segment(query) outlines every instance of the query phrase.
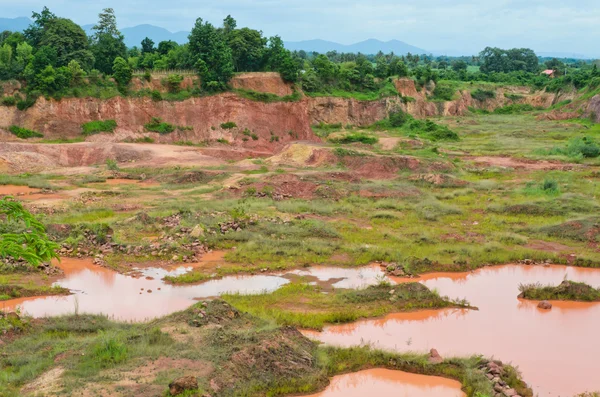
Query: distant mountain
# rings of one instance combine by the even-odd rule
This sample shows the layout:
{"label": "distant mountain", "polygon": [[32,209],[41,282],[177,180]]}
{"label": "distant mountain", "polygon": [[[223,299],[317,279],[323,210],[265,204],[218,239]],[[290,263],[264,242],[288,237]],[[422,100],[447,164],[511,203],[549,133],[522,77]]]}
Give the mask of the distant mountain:
{"label": "distant mountain", "polygon": [[[129,48],[134,46],[141,47],[141,41],[147,37],[153,40],[156,46],[162,41],[172,40],[180,44],[184,44],[188,42],[188,38],[189,32],[182,31],[174,33],[171,32],[166,29],[152,25],[146,24],[120,29],[125,38],[125,43]],[[93,34],[92,29],[94,24],[81,26],[88,35]]]}
{"label": "distant mountain", "polygon": [[350,53],[375,54],[381,51],[386,54],[392,52],[398,55],[405,55],[409,52],[413,54],[428,54],[429,51],[408,44],[398,40],[393,40],[385,42],[376,39],[372,39],[349,45],[345,45],[334,42],[317,39],[295,42],[285,42],[285,46],[290,50],[303,50],[308,52],[315,51],[321,53],[325,53],[329,51],[333,51]]}
{"label": "distant mountain", "polygon": [[24,17],[18,17],[16,18],[0,18],[0,32],[7,31],[5,30],[12,31],[19,31],[19,32],[24,30],[28,27],[31,22],[30,18]]}

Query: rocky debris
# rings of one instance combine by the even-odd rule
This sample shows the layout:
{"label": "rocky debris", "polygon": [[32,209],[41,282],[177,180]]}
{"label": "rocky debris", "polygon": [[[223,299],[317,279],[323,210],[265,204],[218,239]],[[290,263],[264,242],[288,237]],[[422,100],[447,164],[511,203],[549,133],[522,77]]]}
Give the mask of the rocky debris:
{"label": "rocky debris", "polygon": [[433,364],[439,364],[443,362],[444,361],[442,357],[441,357],[436,349],[432,348],[430,351],[430,355],[429,356],[428,361]]}
{"label": "rocky debris", "polygon": [[225,302],[219,301],[204,301],[197,305],[193,306],[188,312],[189,313],[188,324],[193,327],[202,327],[209,324],[223,325],[241,317],[241,315],[239,311]]}
{"label": "rocky debris", "polygon": [[170,396],[175,396],[183,393],[188,390],[198,390],[198,382],[195,376],[186,376],[177,379],[172,382],[168,385],[169,389]]}
{"label": "rocky debris", "polygon": [[380,262],[381,268],[389,275],[396,277],[400,277],[411,278],[415,276],[405,269],[404,265],[393,262]]}
{"label": "rocky debris", "polygon": [[242,222],[230,221],[229,222],[219,223],[219,228],[221,233],[224,234],[231,231],[232,232],[238,232],[242,231]]}
{"label": "rocky debris", "polygon": [[493,360],[482,364],[479,368],[479,370],[483,371],[488,379],[492,383],[494,392],[495,392],[494,397],[521,397],[515,389],[511,388],[503,378],[503,377],[508,375],[505,370],[502,362],[497,360]]}
{"label": "rocky debris", "polygon": [[548,310],[552,309],[552,305],[550,302],[546,301],[542,301],[538,303],[537,307],[544,310]]}
{"label": "rocky debris", "polygon": [[531,265],[547,265],[552,264],[552,261],[550,259],[544,260],[540,260],[525,259],[517,261],[518,264]]}

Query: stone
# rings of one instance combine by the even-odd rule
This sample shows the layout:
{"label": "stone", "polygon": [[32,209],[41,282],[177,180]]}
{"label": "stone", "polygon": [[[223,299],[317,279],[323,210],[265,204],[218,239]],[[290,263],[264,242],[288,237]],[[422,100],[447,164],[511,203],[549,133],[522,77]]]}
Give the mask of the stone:
{"label": "stone", "polygon": [[443,359],[439,354],[437,350],[432,348],[430,351],[430,355],[429,356],[428,361],[433,364],[438,364],[443,362]]}
{"label": "stone", "polygon": [[168,385],[169,389],[170,395],[175,396],[183,393],[188,390],[198,390],[198,383],[196,377],[192,376],[185,376],[175,380]]}
{"label": "stone", "polygon": [[507,397],[513,397],[518,394],[517,393],[514,389],[505,389],[504,391],[503,389],[503,394]]}
{"label": "stone", "polygon": [[540,301],[537,307],[544,310],[548,310],[552,309],[552,304],[550,302],[546,301]]}
{"label": "stone", "polygon": [[494,387],[494,391],[500,393],[502,393],[504,389],[501,385],[497,384],[495,384]]}
{"label": "stone", "polygon": [[202,226],[198,224],[198,225],[195,226],[190,233],[190,236],[194,238],[198,238],[204,236],[204,230]]}

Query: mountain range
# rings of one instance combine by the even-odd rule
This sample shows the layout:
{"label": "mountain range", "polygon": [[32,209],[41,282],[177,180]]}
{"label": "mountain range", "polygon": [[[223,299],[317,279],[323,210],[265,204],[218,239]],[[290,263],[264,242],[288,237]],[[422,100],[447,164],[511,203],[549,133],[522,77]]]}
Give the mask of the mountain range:
{"label": "mountain range", "polygon": [[[398,40],[382,41],[375,39],[369,39],[358,43],[347,45],[319,39],[300,41],[289,41],[284,43],[289,50],[303,50],[308,52],[315,51],[321,53],[332,51],[352,53],[375,54],[380,51],[386,54],[392,52],[398,55],[405,55],[409,53],[421,55],[422,54],[445,55],[454,56],[471,55],[468,51],[442,50],[427,51]],[[171,40],[181,44],[188,42],[189,32],[181,31],[173,33],[164,28],[148,24],[143,24],[132,27],[122,28],[121,31],[125,38],[125,42],[128,47],[139,46],[144,37],[150,37],[157,45],[160,41]],[[7,30],[12,31],[22,31],[30,25],[31,19],[23,17],[15,18],[0,18],[0,32]],[[580,54],[549,52],[538,52],[537,54],[542,57],[575,58],[581,59],[590,58]],[[91,33],[93,24],[81,26],[89,36]]]}

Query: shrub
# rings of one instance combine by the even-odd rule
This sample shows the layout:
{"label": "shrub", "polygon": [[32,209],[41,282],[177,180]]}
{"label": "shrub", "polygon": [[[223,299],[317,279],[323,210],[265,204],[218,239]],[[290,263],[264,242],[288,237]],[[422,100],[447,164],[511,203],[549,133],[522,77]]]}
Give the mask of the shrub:
{"label": "shrub", "polygon": [[529,104],[512,104],[496,109],[494,111],[495,114],[513,114],[530,111],[536,110],[537,109],[533,106]]}
{"label": "shrub", "polygon": [[497,97],[496,96],[496,92],[491,90],[487,90],[477,89],[475,91],[471,92],[471,94],[472,98],[479,101],[483,101]]}
{"label": "shrub", "polygon": [[222,129],[232,129],[237,127],[236,123],[234,122],[225,122],[220,125]]}
{"label": "shrub", "polygon": [[107,159],[106,162],[107,169],[113,171],[118,171],[119,169],[117,161],[113,159]]}
{"label": "shrub", "polygon": [[151,121],[143,126],[147,131],[156,132],[162,135],[170,133],[175,130],[175,126],[171,124],[164,122],[158,117],[152,117]]}
{"label": "shrub", "polygon": [[373,144],[378,142],[378,138],[376,137],[359,132],[357,132],[334,138],[330,138],[330,141],[334,143],[339,143],[346,144],[351,143],[358,142],[366,144]]}
{"label": "shrub", "polygon": [[148,82],[152,81],[151,80],[151,76],[152,78],[150,71],[148,70],[147,69],[144,73],[143,78]]}
{"label": "shrub", "polygon": [[17,99],[13,96],[6,96],[8,97],[3,97],[0,102],[1,105],[4,106],[15,106],[17,103]]}
{"label": "shrub", "polygon": [[153,90],[151,93],[151,97],[153,101],[160,101],[162,100],[162,96],[160,92],[157,90]]}
{"label": "shrub", "polygon": [[180,85],[183,80],[183,76],[182,76],[178,74],[172,74],[174,75],[169,75],[167,78],[167,85],[169,92],[173,92],[173,93],[177,92],[180,88]]}
{"label": "shrub", "polygon": [[23,100],[19,100],[16,105],[19,110],[23,111],[31,107],[35,104],[37,100],[37,96],[30,94]]}
{"label": "shrub", "polygon": [[96,134],[102,132],[106,132],[113,133],[117,125],[116,120],[95,120],[82,124],[82,134],[86,136]]}
{"label": "shrub", "polygon": [[35,131],[13,125],[9,127],[9,131],[19,138],[23,139],[36,138],[40,138],[44,135],[40,133]]}
{"label": "shrub", "polygon": [[453,86],[440,83],[436,87],[433,92],[433,99],[441,100],[446,101],[450,101],[452,100],[456,90]]}
{"label": "shrub", "polygon": [[545,191],[550,192],[554,192],[558,191],[558,184],[556,181],[547,179],[543,181],[542,188]]}
{"label": "shrub", "polygon": [[458,141],[459,139],[458,135],[453,131],[446,126],[439,125],[430,120],[422,120],[412,119],[408,124],[407,122],[406,128],[410,131],[416,132],[418,135],[422,135],[434,141],[444,140],[447,141]]}
{"label": "shrub", "polygon": [[407,114],[405,112],[400,109],[397,110],[392,112],[391,111],[388,117],[391,126],[394,127],[400,127],[404,125],[408,120],[409,118]]}

